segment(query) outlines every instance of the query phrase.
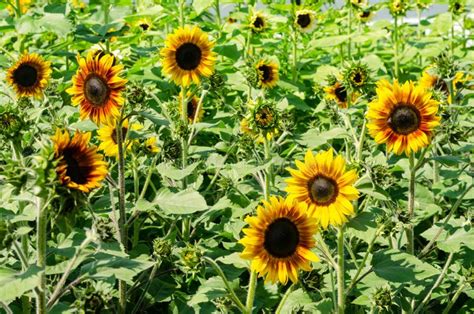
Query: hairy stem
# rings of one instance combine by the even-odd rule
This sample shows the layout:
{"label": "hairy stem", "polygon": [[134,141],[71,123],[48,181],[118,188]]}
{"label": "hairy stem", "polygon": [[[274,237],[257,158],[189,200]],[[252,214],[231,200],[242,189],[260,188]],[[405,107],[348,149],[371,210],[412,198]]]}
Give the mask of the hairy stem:
{"label": "hairy stem", "polygon": [[275,312],[275,314],[280,314],[282,311],[283,307],[287,300],[289,296],[296,286],[296,285],[294,282],[286,291],[281,300]]}
{"label": "hairy stem", "polygon": [[44,199],[38,197],[36,201],[37,209],[37,265],[41,270],[39,278],[39,283],[37,296],[36,313],[41,314],[46,313],[46,262],[47,220],[47,209],[44,203]]}
{"label": "hairy stem", "polygon": [[337,282],[337,291],[338,307],[337,312],[340,314],[344,313],[345,303],[345,299],[344,276],[344,237],[343,226],[338,228],[337,242],[338,254]]}
{"label": "hairy stem", "polygon": [[409,172],[409,180],[408,203],[408,210],[407,214],[408,224],[406,228],[407,242],[407,253],[414,255],[414,229],[412,221],[414,212],[415,190],[415,182],[416,168],[414,164],[414,153],[411,153],[409,157],[409,165],[410,163]]}

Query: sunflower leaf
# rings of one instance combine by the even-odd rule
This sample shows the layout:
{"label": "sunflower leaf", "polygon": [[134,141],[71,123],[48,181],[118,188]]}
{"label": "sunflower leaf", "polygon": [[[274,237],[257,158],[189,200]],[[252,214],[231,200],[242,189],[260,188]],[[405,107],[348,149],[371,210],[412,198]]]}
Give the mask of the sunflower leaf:
{"label": "sunflower leaf", "polygon": [[160,208],[169,214],[176,214],[181,215],[186,214],[190,214],[201,211],[207,210],[208,206],[203,196],[196,191],[190,190],[181,191],[177,193],[172,193],[169,189],[163,188],[158,193],[154,201]]}

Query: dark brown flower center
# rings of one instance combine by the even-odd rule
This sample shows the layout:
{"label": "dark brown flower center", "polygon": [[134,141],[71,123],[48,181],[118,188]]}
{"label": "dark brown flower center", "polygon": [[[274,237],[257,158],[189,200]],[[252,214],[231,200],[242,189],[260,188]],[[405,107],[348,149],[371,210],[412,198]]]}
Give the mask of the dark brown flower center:
{"label": "dark brown flower center", "polygon": [[149,24],[145,23],[142,23],[139,25],[142,29],[143,30],[145,31],[149,29],[150,25],[149,27]]}
{"label": "dark brown flower center", "polygon": [[363,81],[363,77],[360,72],[356,72],[353,76],[353,81],[356,85],[360,85]]}
{"label": "dark brown flower center", "polygon": [[419,128],[420,122],[420,114],[417,109],[410,105],[400,105],[392,111],[388,120],[388,123],[391,129],[396,133],[400,134],[407,135],[415,131]]}
{"label": "dark brown flower center", "polygon": [[[114,128],[112,134],[112,139],[115,144],[119,143],[118,142],[118,136],[116,130],[116,128]],[[124,127],[122,127],[122,143],[125,140],[127,132],[128,132],[128,128]]]}
{"label": "dark brown flower center", "polygon": [[91,168],[90,166],[81,166],[80,163],[81,156],[81,152],[76,148],[72,147],[64,150],[63,155],[63,159],[67,166],[66,169],[66,175],[70,178],[72,182],[79,184],[85,184],[88,180],[88,176],[90,172]]}
{"label": "dark brown flower center", "polygon": [[260,70],[262,81],[264,82],[271,81],[272,77],[272,69],[270,66],[266,65],[260,65],[258,68],[259,72]]}
{"label": "dark brown flower center", "polygon": [[335,91],[334,91],[337,98],[340,102],[346,102],[347,98],[347,93],[346,89],[342,86],[339,86],[335,88]]}
{"label": "dark brown flower center", "polygon": [[367,10],[365,12],[364,10],[361,14],[360,12],[360,17],[363,18],[368,18],[370,15],[371,11]]}
{"label": "dark brown flower center", "polygon": [[297,18],[297,23],[300,27],[305,28],[311,23],[311,19],[309,14],[299,14]]}
{"label": "dark brown flower center", "polygon": [[187,114],[189,119],[193,120],[196,113],[197,107],[197,103],[193,100],[189,101],[188,100],[187,107]]}
{"label": "dark brown flower center", "polygon": [[86,80],[84,87],[84,93],[87,100],[91,103],[96,106],[103,106],[107,102],[110,92],[109,88],[106,82],[100,77],[95,74],[91,74]]}
{"label": "dark brown flower center", "polygon": [[338,194],[337,183],[332,179],[322,175],[318,175],[312,180],[308,182],[308,186],[310,197],[312,201],[319,205],[328,205],[334,202]]}
{"label": "dark brown flower center", "polygon": [[253,26],[258,29],[260,29],[264,27],[264,22],[263,18],[259,17],[256,17],[254,21]]}
{"label": "dark brown flower center", "polygon": [[201,50],[198,46],[193,43],[183,43],[176,51],[176,61],[179,67],[184,70],[192,70],[196,69],[199,65],[201,61],[202,54]]}
{"label": "dark brown flower center", "polygon": [[269,254],[274,257],[281,258],[286,258],[292,256],[295,252],[299,243],[299,232],[297,227],[292,221],[287,218],[278,218],[269,225],[265,231],[264,240],[264,247]]}
{"label": "dark brown flower center", "polygon": [[31,87],[35,85],[38,79],[38,73],[37,69],[33,66],[29,64],[22,64],[14,71],[13,75],[15,83],[16,83],[22,87]]}
{"label": "dark brown flower center", "polygon": [[445,95],[449,95],[449,89],[448,85],[445,80],[444,80],[441,78],[437,78],[436,82],[435,83],[435,89],[442,91]]}
{"label": "dark brown flower center", "polygon": [[269,109],[271,108],[265,107],[258,110],[255,114],[255,120],[260,128],[267,128],[272,125],[272,124],[274,117],[272,110]]}

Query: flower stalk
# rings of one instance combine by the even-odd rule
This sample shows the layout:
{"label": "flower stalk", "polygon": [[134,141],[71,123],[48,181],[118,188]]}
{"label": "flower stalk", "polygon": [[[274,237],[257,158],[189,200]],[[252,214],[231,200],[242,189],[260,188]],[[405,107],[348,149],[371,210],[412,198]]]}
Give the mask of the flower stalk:
{"label": "flower stalk", "polygon": [[344,233],[343,226],[338,227],[337,244],[338,256],[337,279],[337,312],[340,314],[344,314],[345,302],[345,298],[344,275]]}
{"label": "flower stalk", "polygon": [[414,153],[409,154],[409,180],[408,203],[408,225],[406,229],[407,241],[407,253],[414,255],[414,234],[413,225],[412,221],[414,212],[415,190],[415,179],[417,167],[416,169],[415,164],[415,160]]}
{"label": "flower stalk", "polygon": [[399,44],[398,35],[399,37],[398,30],[398,17],[396,14],[394,17],[394,35],[393,33],[394,41],[394,76],[397,80],[399,77]]}

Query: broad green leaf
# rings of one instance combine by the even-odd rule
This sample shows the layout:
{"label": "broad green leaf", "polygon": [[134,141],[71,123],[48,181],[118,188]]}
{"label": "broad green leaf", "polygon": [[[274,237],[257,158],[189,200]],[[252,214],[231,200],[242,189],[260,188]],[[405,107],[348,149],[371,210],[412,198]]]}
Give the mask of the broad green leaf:
{"label": "broad green leaf", "polygon": [[392,249],[388,250],[383,250],[374,253],[372,263],[373,268],[376,275],[384,279],[394,282],[411,282],[420,281],[439,274],[439,270],[427,263],[423,262],[414,256],[409,254]]}
{"label": "broad green leaf", "polygon": [[191,306],[193,306],[201,303],[208,302],[217,298],[223,297],[227,295],[227,292],[223,280],[219,277],[215,276],[208,279],[204,282],[202,284],[198,289],[191,299],[188,304]]}
{"label": "broad green leaf", "polygon": [[307,292],[300,288],[293,291],[290,294],[282,309],[281,313],[293,313],[297,310],[310,311],[314,306],[313,302],[311,298]]}
{"label": "broad green leaf", "polygon": [[298,141],[301,144],[309,148],[317,148],[329,142],[334,139],[341,139],[345,138],[349,136],[346,130],[337,127],[328,131],[322,132],[318,130],[314,129],[310,129],[305,133],[302,136]]}
{"label": "broad green leaf", "polygon": [[31,265],[24,273],[15,274],[0,281],[0,287],[3,287],[0,290],[0,301],[3,302],[8,303],[17,298],[21,296],[25,293],[37,287],[39,281],[39,277],[41,269],[35,265]]}
{"label": "broad green leaf", "polygon": [[427,240],[431,240],[437,234],[441,228],[443,228],[436,241],[438,248],[446,252],[458,252],[463,245],[474,251],[474,230],[467,221],[463,217],[458,219],[451,219],[451,221],[443,227],[443,223],[437,223],[429,229],[422,233],[421,236]]}
{"label": "broad green leaf", "polygon": [[358,238],[368,243],[372,240],[375,235],[377,227],[376,218],[376,214],[369,212],[364,212],[360,213],[355,217],[350,219],[350,220],[347,224],[347,230],[348,234],[353,235]]}
{"label": "broad green leaf", "polygon": [[188,166],[184,169],[178,169],[174,167],[171,163],[160,163],[157,167],[158,173],[163,176],[166,177],[170,178],[174,180],[180,180],[188,176],[193,173],[196,168],[199,164],[200,163],[194,163]]}
{"label": "broad green leaf", "polygon": [[190,214],[201,211],[207,210],[208,206],[203,196],[196,191],[191,190],[187,190],[174,193],[167,189],[163,187],[158,193],[154,201],[160,208],[169,214]]}
{"label": "broad green leaf", "polygon": [[74,130],[78,130],[84,132],[89,132],[94,131],[98,129],[98,126],[92,121],[88,119],[84,120],[81,120],[77,122],[70,125],[70,128]]}
{"label": "broad green leaf", "polygon": [[213,3],[213,1],[205,0],[193,0],[193,7],[197,14],[198,15],[199,15],[205,10],[210,7]]}

